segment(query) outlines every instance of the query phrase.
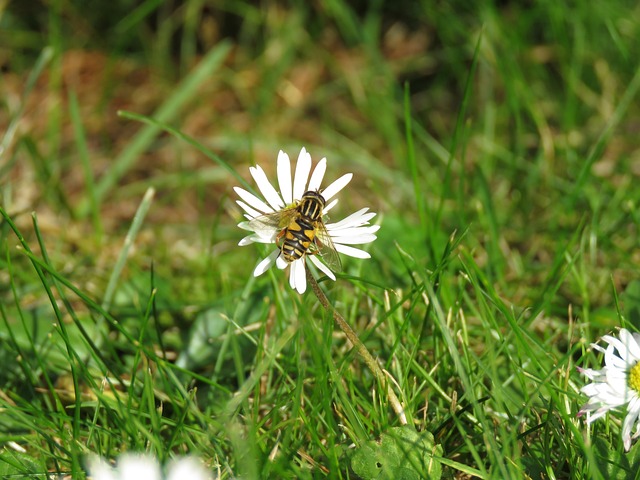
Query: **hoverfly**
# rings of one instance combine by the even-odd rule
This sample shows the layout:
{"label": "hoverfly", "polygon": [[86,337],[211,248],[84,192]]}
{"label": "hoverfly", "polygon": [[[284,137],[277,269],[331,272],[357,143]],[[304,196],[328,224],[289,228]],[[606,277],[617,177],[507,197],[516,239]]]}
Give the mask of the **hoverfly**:
{"label": "hoverfly", "polygon": [[327,265],[335,272],[341,271],[341,261],[323,221],[323,212],[326,202],[320,191],[307,191],[302,196],[301,200],[297,201],[280,211],[264,214],[249,221],[249,226],[256,232],[261,231],[270,232],[274,230],[280,230],[276,238],[276,242],[280,249],[280,255],[287,263],[291,263],[301,258],[306,254],[319,254]]}

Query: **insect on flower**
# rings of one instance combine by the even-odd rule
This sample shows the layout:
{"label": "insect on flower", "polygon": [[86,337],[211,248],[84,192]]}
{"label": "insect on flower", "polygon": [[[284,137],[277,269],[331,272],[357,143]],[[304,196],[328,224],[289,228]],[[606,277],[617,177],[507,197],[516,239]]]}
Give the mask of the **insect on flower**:
{"label": "insect on flower", "polygon": [[281,229],[276,238],[276,244],[280,243],[281,256],[287,263],[291,263],[302,258],[306,254],[320,254],[324,262],[335,272],[341,272],[341,262],[330,235],[327,230],[322,218],[326,202],[320,191],[307,191],[302,196],[301,200],[278,212],[268,213],[249,221],[249,225],[255,232],[264,231],[270,232],[274,229]]}
{"label": "insect on flower", "polygon": [[252,243],[276,244],[277,248],[256,266],[253,276],[259,276],[275,264],[280,270],[290,267],[289,280],[290,286],[302,294],[306,288],[306,259],[333,280],[337,279],[333,272],[341,272],[341,263],[338,253],[358,258],[370,258],[368,253],[351,245],[366,244],[376,239],[375,233],[381,227],[368,223],[376,214],[364,208],[335,223],[325,223],[326,213],[336,205],[338,200],[332,198],[350,182],[353,174],[345,174],[325,188],[320,188],[326,169],[326,159],[321,159],[312,171],[311,156],[303,147],[295,167],[295,173],[292,180],[291,163],[287,154],[280,150],[277,162],[278,191],[269,181],[263,169],[259,166],[251,167],[250,172],[265,200],[239,187],[233,188],[241,199],[236,202],[243,209],[246,220],[237,226],[252,233],[241,240],[239,245],[243,246]]}

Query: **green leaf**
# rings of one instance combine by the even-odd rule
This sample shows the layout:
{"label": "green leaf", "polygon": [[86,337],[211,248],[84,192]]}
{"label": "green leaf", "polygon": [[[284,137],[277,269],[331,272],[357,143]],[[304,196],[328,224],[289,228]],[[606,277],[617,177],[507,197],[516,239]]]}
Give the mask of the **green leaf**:
{"label": "green leaf", "polygon": [[442,449],[440,445],[435,445],[433,436],[429,431],[418,432],[408,427],[395,427],[382,434],[379,441],[369,441],[360,446],[353,454],[351,460],[351,466],[354,472],[364,480],[416,480],[427,479],[436,480],[440,478],[442,473],[442,467],[437,457],[442,456]]}
{"label": "green leaf", "polygon": [[623,480],[631,478],[637,478],[637,474],[640,460],[640,445],[635,445],[629,452],[625,453],[621,448],[612,448],[611,443],[598,437],[593,440],[593,448],[595,455],[596,461],[601,472],[606,472],[605,478],[612,480]]}

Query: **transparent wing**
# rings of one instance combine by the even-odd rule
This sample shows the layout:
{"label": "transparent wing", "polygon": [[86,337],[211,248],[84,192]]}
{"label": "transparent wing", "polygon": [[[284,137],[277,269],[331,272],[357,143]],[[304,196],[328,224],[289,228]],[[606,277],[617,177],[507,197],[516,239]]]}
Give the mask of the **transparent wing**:
{"label": "transparent wing", "polygon": [[315,245],[317,249],[317,253],[321,256],[323,261],[329,266],[332,271],[338,273],[342,271],[342,267],[340,257],[336,250],[330,235],[323,222],[320,221],[317,226],[316,231]]}
{"label": "transparent wing", "polygon": [[276,212],[264,214],[249,221],[248,224],[251,229],[257,233],[269,234],[275,231],[280,231],[288,226],[297,213],[296,205]]}

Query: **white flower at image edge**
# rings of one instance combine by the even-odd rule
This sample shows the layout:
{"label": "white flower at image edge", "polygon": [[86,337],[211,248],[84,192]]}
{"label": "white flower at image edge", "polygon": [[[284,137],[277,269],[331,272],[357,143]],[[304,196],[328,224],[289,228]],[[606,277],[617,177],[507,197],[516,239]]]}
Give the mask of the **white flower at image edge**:
{"label": "white flower at image edge", "polygon": [[[353,174],[345,174],[322,190],[321,185],[326,170],[327,158],[322,158],[311,172],[312,162],[310,154],[302,147],[295,168],[295,173],[292,180],[291,163],[288,155],[280,150],[277,160],[277,175],[279,191],[270,183],[264,171],[260,166],[250,167],[250,172],[265,200],[261,199],[242,188],[233,187],[241,200],[236,201],[244,211],[244,215],[247,221],[240,223],[238,227],[254,232],[238,242],[241,247],[253,243],[276,243],[277,236],[281,233],[277,228],[267,232],[256,231],[249,222],[263,215],[278,212],[298,202],[306,191],[320,191],[323,198],[327,202],[323,211],[323,216],[337,204],[338,200],[332,198],[351,181]],[[369,243],[376,239],[375,233],[381,226],[368,223],[376,214],[364,208],[335,223],[326,223],[325,226],[337,252],[353,257],[365,259],[370,257],[369,252],[350,246]],[[336,277],[329,267],[320,260],[318,255],[304,255],[299,259],[289,263],[282,258],[279,247],[257,265],[253,273],[256,278],[275,264],[280,270],[290,265],[289,280],[290,286],[302,294],[306,289],[305,261],[308,257],[312,264],[334,281]]]}
{"label": "white flower at image edge", "polygon": [[162,472],[161,466],[153,456],[127,453],[120,456],[116,466],[111,466],[108,461],[96,455],[90,456],[87,461],[87,469],[89,476],[92,480],[196,480],[210,480],[214,477],[207,471],[199,460],[193,457],[185,457],[172,460],[167,466],[165,476]]}
{"label": "white flower at image edge", "polygon": [[[609,345],[605,349],[598,345],[592,344],[593,348],[603,353],[605,365],[601,370],[585,369],[579,368],[579,372],[594,382],[581,388],[581,392],[589,397],[588,403],[583,406],[579,412],[579,416],[586,414],[586,422],[590,424],[611,410],[626,405],[626,416],[622,425],[622,438],[625,450],[630,451],[632,441],[640,436],[640,423],[637,423],[640,413],[640,334],[632,333],[625,329],[620,329],[619,338],[607,334],[601,338]],[[631,434],[635,424],[635,433]]]}

